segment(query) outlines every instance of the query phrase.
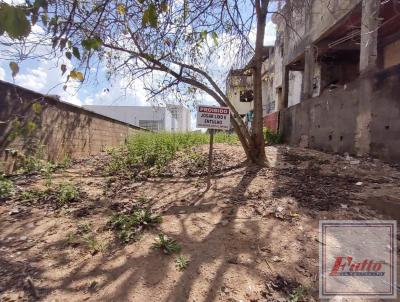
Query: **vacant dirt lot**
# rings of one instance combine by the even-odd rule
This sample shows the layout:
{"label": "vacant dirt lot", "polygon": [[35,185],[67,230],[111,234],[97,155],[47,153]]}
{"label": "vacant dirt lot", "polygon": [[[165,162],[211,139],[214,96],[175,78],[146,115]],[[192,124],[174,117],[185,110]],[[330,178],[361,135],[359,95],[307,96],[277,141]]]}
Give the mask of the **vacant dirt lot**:
{"label": "vacant dirt lot", "polygon": [[[400,196],[400,171],[396,168],[373,159],[357,159],[314,151],[283,146],[267,147],[269,166],[262,168],[245,165],[242,150],[239,146],[216,145],[216,169],[211,188],[207,192],[201,159],[194,170],[191,160],[178,159],[169,165],[168,170],[159,177],[140,177],[130,179],[122,175],[106,175],[102,168],[109,158],[106,154],[77,162],[67,169],[54,174],[51,181],[56,184],[67,180],[80,189],[80,200],[56,207],[50,197],[42,196],[33,201],[20,199],[23,192],[35,188],[42,189],[45,179],[39,176],[18,176],[13,179],[18,189],[13,198],[0,203],[0,301],[7,301],[138,301],[318,301],[318,223],[320,219],[356,219],[389,218],[366,205],[382,198],[396,202]],[[151,227],[144,226],[140,236],[127,244],[123,244],[108,222],[114,213],[126,213],[139,204],[162,216],[162,223]],[[181,254],[190,261],[185,270],[179,271],[175,264],[177,254],[167,255],[151,247],[160,232],[177,241],[181,247]],[[84,233],[90,235],[78,237]]]}

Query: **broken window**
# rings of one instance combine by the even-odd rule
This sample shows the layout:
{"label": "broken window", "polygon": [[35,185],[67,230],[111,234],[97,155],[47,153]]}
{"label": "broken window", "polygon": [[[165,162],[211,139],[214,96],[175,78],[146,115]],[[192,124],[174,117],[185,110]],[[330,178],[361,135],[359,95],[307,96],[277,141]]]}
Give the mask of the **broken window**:
{"label": "broken window", "polygon": [[244,91],[240,91],[240,102],[249,102],[253,101],[254,97],[253,90],[242,90]]}

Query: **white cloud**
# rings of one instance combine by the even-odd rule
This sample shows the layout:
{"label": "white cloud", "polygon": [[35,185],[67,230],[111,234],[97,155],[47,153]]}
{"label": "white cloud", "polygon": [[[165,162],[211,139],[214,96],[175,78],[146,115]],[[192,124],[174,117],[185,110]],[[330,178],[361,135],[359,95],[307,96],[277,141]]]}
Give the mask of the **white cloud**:
{"label": "white cloud", "polygon": [[5,71],[1,66],[0,69],[0,80],[5,80]]}
{"label": "white cloud", "polygon": [[21,74],[17,74],[16,79],[15,77],[16,84],[32,90],[43,92],[43,90],[47,85],[47,74],[45,70],[44,70],[42,66],[38,67],[39,68],[29,70],[28,73]]}
{"label": "white cloud", "polygon": [[[265,28],[264,39],[264,45],[269,46],[273,46],[276,38],[276,26],[270,19],[266,24]],[[255,44],[256,36],[256,28],[253,28],[250,33],[249,36],[249,40],[254,44]]]}
{"label": "white cloud", "polygon": [[13,5],[21,5],[26,3],[26,1],[24,0],[4,0],[5,3]]}
{"label": "white cloud", "polygon": [[264,45],[269,46],[273,46],[275,42],[276,36],[276,26],[271,20],[266,23],[264,38]]}
{"label": "white cloud", "polygon": [[147,97],[146,92],[144,88],[143,80],[139,79],[134,80],[130,87],[127,87],[128,84],[126,79],[123,79],[119,81],[114,81],[110,87],[107,87],[91,96],[86,97],[83,102],[86,105],[131,105],[142,106],[149,105],[146,101]]}
{"label": "white cloud", "polygon": [[24,63],[20,64],[21,71],[15,78],[15,83],[20,86],[45,94],[60,96],[61,100],[77,105],[81,105],[82,103],[78,96],[78,92],[79,84],[72,81],[69,82],[65,91],[63,89],[66,80],[67,74],[62,75],[59,67],[58,66],[62,64],[66,64],[68,70],[73,69],[71,64],[68,60],[59,62],[55,59],[51,60],[44,60],[40,61],[38,66],[29,68],[25,71],[23,71]]}

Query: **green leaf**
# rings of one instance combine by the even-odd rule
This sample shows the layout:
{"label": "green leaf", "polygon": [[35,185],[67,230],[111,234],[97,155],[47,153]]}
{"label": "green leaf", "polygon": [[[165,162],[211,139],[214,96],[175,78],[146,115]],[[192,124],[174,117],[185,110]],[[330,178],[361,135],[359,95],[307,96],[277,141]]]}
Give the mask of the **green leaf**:
{"label": "green leaf", "polygon": [[70,73],[70,77],[75,80],[83,81],[84,79],[84,77],[82,73],[78,71],[74,70],[73,69]]}
{"label": "green leaf", "polygon": [[49,14],[45,13],[41,15],[41,18],[43,25],[47,27],[48,25],[48,15]]}
{"label": "green leaf", "polygon": [[9,66],[12,72],[12,76],[13,78],[18,74],[19,70],[19,65],[15,62],[11,62],[10,61]]}
{"label": "green leaf", "polygon": [[157,28],[158,24],[158,17],[156,7],[154,3],[150,3],[148,7],[144,12],[142,19],[142,25],[144,26],[149,25],[154,28]]}
{"label": "green leaf", "polygon": [[201,39],[204,40],[207,38],[207,31],[205,30],[201,32]]}
{"label": "green leaf", "polygon": [[36,115],[39,115],[42,111],[42,106],[41,104],[36,102],[37,103],[33,103],[32,105],[32,109]]}
{"label": "green leaf", "polygon": [[73,47],[72,50],[73,55],[79,60],[81,59],[79,49],[77,47]]}
{"label": "green leaf", "polygon": [[160,6],[162,12],[167,12],[169,8],[167,1],[163,1]]}
{"label": "green leaf", "polygon": [[72,53],[68,51],[68,52],[65,53],[65,55],[70,61],[72,57]]}
{"label": "green leaf", "polygon": [[147,60],[151,61],[155,59],[154,55],[152,54],[144,54],[143,57]]}
{"label": "green leaf", "polygon": [[218,46],[218,35],[215,31],[214,33],[213,31],[212,36],[215,46]]}
{"label": "green leaf", "polygon": [[53,17],[50,19],[49,26],[54,26],[58,25],[58,17]]}
{"label": "green leaf", "polygon": [[118,14],[119,12],[121,15],[125,15],[126,11],[126,9],[124,5],[122,4],[118,4],[117,7]]}
{"label": "green leaf", "polygon": [[27,18],[24,10],[19,7],[11,6],[6,3],[0,3],[0,32],[2,35],[5,31],[12,39],[21,39],[28,36],[31,31],[31,27],[30,23]]}
{"label": "green leaf", "polygon": [[62,64],[60,68],[61,68],[62,74],[63,76],[65,72],[66,72],[67,68],[65,64]]}
{"label": "green leaf", "polygon": [[35,130],[37,125],[36,124],[36,123],[32,121],[28,121],[25,127],[26,131],[30,134]]}
{"label": "green leaf", "polygon": [[62,51],[65,47],[67,43],[67,39],[61,39],[59,42],[60,51],[61,49]]}
{"label": "green leaf", "polygon": [[39,10],[38,8],[34,8],[32,11],[31,20],[32,25],[35,25],[38,19],[38,10]]}
{"label": "green leaf", "polygon": [[102,40],[99,38],[90,38],[92,39],[87,39],[82,41],[81,43],[83,47],[87,50],[92,50],[90,49],[99,50],[102,45]]}

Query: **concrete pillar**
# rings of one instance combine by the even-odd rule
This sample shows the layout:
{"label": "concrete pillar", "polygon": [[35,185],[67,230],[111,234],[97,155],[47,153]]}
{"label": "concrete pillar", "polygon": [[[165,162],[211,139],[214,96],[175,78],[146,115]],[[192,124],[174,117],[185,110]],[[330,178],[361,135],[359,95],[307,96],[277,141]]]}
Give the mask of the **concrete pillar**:
{"label": "concrete pillar", "polygon": [[362,0],[362,7],[361,30],[360,57],[360,66],[359,64],[360,73],[375,69],[377,66],[378,38],[379,16],[379,12],[380,4],[381,0]]}
{"label": "concrete pillar", "polygon": [[304,71],[303,80],[303,100],[307,99],[312,97],[313,92],[313,88],[314,68],[315,64],[314,49],[312,45],[306,46],[304,58],[305,57]]}
{"label": "concrete pillar", "polygon": [[282,71],[282,96],[278,105],[278,110],[281,110],[288,107],[288,103],[289,85],[289,67],[285,65],[284,64]]}
{"label": "concrete pillar", "polygon": [[360,49],[360,63],[359,67],[361,76],[360,77],[360,83],[358,99],[358,113],[356,119],[356,123],[357,127],[355,139],[356,153],[360,156],[368,154],[370,152],[371,142],[371,133],[370,126],[372,121],[373,95],[373,89],[374,85],[373,80],[373,75],[371,72],[377,68],[378,38],[379,16],[380,0],[362,0],[361,38]]}

